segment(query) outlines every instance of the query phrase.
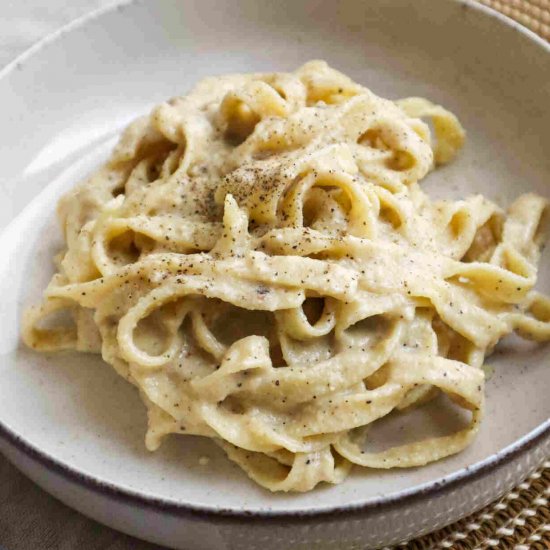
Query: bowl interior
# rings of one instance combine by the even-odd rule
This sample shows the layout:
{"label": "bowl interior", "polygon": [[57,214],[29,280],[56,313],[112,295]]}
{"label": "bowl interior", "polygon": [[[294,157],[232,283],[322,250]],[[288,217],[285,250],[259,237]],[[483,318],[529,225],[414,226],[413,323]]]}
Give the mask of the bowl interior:
{"label": "bowl interior", "polygon": [[[504,205],[527,189],[549,196],[550,157],[546,145],[550,137],[550,117],[547,105],[550,83],[550,57],[542,44],[469,3],[435,0],[355,1],[287,0],[276,2],[205,0],[198,2],[136,2],[104,14],[49,43],[0,79],[0,157],[2,165],[0,227],[14,219],[0,238],[4,261],[0,264],[0,288],[5,299],[1,311],[0,422],[48,455],[95,478],[143,494],[202,507],[256,510],[320,509],[359,503],[418,487],[490,457],[537,427],[550,417],[548,347],[525,345],[510,339],[490,360],[496,372],[487,385],[488,411],[477,441],[462,454],[423,468],[403,471],[356,471],[345,483],[303,495],[273,495],[257,487],[207,439],[173,436],[153,455],[144,449],[145,413],[136,391],[97,357],[77,354],[39,355],[22,348],[18,341],[21,307],[37,300],[53,270],[51,258],[62,242],[54,219],[56,198],[104,159],[124,124],[163,99],[185,92],[204,75],[257,70],[291,70],[309,59],[322,58],[384,97],[425,96],[456,112],[468,132],[467,146],[455,163],[428,176],[424,187],[434,196],[458,197],[480,192]],[[435,409],[416,413],[411,429],[447,430],[461,420],[452,413],[440,416]],[[550,254],[544,255],[538,288],[550,291]],[[399,431],[402,420],[394,417],[387,422],[387,439]]]}

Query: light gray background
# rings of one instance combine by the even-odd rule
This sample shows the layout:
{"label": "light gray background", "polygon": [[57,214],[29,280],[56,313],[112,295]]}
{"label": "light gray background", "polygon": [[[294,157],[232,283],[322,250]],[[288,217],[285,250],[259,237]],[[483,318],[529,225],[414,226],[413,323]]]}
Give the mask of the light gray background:
{"label": "light gray background", "polygon": [[[5,550],[155,550],[161,547],[139,541],[100,525],[65,506],[32,483],[0,455],[0,546]],[[94,9],[114,3],[112,0],[3,0],[0,9],[0,67],[4,66],[38,40],[70,21]]]}

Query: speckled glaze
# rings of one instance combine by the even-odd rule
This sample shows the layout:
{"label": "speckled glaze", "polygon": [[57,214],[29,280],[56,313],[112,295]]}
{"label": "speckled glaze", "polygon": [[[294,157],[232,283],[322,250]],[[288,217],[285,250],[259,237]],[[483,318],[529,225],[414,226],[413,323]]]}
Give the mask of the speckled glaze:
{"label": "speckled glaze", "polygon": [[[131,2],[78,22],[40,44],[0,73],[0,159],[1,163],[0,242],[0,288],[5,298],[1,311],[0,449],[28,476],[61,500],[99,521],[144,539],[182,549],[374,548],[399,542],[448,524],[494,500],[535,469],[550,452],[549,347],[526,345],[512,339],[502,344],[491,359],[496,372],[487,385],[487,416],[476,443],[459,455],[417,470],[354,472],[345,483],[303,495],[273,495],[256,487],[208,441],[189,437],[172,437],[155,455],[144,450],[145,413],[135,391],[97,358],[73,354],[39,356],[20,347],[18,335],[21,308],[38,298],[51,273],[50,260],[61,241],[54,222],[55,199],[106,157],[123,125],[159,101],[184,92],[202,76],[231,72],[292,69],[311,58],[322,58],[384,97],[425,96],[455,111],[469,132],[467,146],[456,163],[429,176],[425,186],[432,195],[456,197],[479,191],[503,204],[528,189],[550,196],[549,115],[550,59],[548,46],[517,25],[477,5],[450,0],[339,1],[289,0],[259,3],[254,0],[207,0],[197,1]],[[443,430],[454,427],[459,420],[432,407],[405,424],[399,417],[390,419],[381,437],[389,442],[402,425],[422,432],[433,420]],[[545,254],[538,288],[550,291],[550,255]]]}

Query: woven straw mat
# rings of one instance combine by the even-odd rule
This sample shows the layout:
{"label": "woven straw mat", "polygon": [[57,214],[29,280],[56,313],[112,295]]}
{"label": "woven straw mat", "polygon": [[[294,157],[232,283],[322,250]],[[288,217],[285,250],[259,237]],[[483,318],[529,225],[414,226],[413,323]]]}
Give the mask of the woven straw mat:
{"label": "woven straw mat", "polygon": [[519,22],[547,40],[550,40],[550,0],[479,0],[481,3],[501,12],[511,18]]}

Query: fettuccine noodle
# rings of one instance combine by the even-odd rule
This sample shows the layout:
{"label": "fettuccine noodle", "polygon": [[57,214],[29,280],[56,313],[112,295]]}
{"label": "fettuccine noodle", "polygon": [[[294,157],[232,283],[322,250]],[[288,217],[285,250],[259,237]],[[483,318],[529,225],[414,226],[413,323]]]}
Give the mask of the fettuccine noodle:
{"label": "fettuccine noodle", "polygon": [[[58,211],[66,245],[40,307],[29,308],[24,317],[23,336],[27,345],[40,351],[77,350],[99,354],[138,389],[148,411],[147,448],[156,450],[167,433],[193,434],[213,438],[254,481],[273,491],[309,491],[320,482],[341,483],[353,464],[371,468],[417,467],[460,451],[474,439],[484,410],[484,358],[502,337],[514,331],[526,338],[539,341],[550,339],[550,299],[534,291],[546,200],[529,193],[518,198],[506,212],[479,194],[459,201],[431,201],[417,183],[434,167],[451,161],[463,144],[465,133],[454,114],[421,98],[386,101],[318,60],[289,73],[232,75],[205,79],[187,96],[171,99],[128,127],[105,165],[60,200]],[[404,411],[443,393],[468,412],[470,423],[456,433],[407,443],[377,452],[365,448],[366,428],[393,411]],[[58,318],[68,311],[74,321],[68,326]]]}

